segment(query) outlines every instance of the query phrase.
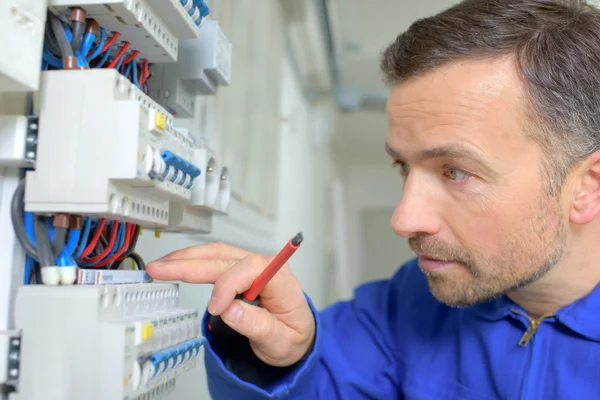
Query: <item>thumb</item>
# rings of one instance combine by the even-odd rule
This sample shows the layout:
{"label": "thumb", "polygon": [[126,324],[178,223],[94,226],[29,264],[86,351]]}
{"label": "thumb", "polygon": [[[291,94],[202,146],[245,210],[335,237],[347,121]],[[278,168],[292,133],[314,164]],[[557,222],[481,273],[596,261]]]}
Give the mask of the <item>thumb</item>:
{"label": "thumb", "polygon": [[263,308],[245,303],[239,300],[235,300],[220,316],[223,321],[233,329],[247,338],[251,341],[261,344],[264,344],[277,337],[277,331],[282,323],[278,320],[273,315]]}

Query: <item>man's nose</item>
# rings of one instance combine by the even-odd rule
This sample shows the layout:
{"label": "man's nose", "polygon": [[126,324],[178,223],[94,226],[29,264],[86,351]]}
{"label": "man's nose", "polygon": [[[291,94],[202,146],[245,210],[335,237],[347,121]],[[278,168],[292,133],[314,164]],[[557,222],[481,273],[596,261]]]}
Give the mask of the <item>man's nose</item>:
{"label": "man's nose", "polygon": [[404,187],[401,201],[396,208],[392,217],[391,224],[393,231],[398,235],[405,238],[409,238],[417,234],[434,235],[440,230],[440,218],[433,206],[433,195],[432,190],[425,181],[420,181],[415,177],[408,177]]}

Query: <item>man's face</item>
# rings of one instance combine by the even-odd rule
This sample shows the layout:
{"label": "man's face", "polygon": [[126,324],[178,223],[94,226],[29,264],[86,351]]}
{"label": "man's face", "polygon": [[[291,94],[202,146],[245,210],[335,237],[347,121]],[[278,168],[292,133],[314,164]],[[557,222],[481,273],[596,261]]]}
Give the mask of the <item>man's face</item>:
{"label": "man's face", "polygon": [[457,62],[393,87],[388,103],[389,128],[386,147],[404,179],[403,196],[392,217],[392,227],[398,235],[409,238],[410,247],[419,255],[419,265],[426,275],[433,295],[440,301],[453,306],[472,305],[524,286],[540,278],[562,257],[566,241],[566,213],[558,199],[548,195],[542,179],[542,151],[538,144],[524,135],[525,107],[523,88],[512,60],[506,59]]}

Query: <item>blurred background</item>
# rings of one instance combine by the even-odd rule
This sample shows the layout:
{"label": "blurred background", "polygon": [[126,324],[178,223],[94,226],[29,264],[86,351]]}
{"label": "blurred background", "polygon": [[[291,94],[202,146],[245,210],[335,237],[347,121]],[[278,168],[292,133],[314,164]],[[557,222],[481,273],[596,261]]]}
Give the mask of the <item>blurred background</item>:
{"label": "blurred background", "polygon": [[[369,0],[212,0],[207,2],[223,30],[233,43],[233,68],[231,85],[221,89],[216,97],[205,99],[206,115],[214,115],[213,128],[205,131],[230,169],[233,188],[233,197],[228,216],[216,217],[211,235],[188,235],[145,232],[140,238],[139,251],[149,261],[173,250],[205,242],[222,241],[265,254],[275,253],[298,231],[304,232],[305,242],[291,260],[291,266],[318,308],[351,297],[355,286],[364,282],[388,277],[413,255],[404,239],[395,236],[390,227],[392,213],[401,196],[401,180],[383,149],[387,126],[385,108],[388,91],[382,83],[378,64],[381,51],[416,19],[433,14],[456,2],[445,0]],[[178,379],[173,399],[209,399],[204,370],[202,366]],[[181,291],[183,305],[205,309],[212,286],[184,284]]]}

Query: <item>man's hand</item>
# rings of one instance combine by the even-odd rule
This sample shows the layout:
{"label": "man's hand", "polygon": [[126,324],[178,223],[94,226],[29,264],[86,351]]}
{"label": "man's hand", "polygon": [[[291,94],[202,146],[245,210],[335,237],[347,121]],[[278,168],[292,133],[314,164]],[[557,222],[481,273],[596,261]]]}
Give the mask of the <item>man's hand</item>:
{"label": "man's hand", "polygon": [[236,247],[220,243],[213,243],[205,245],[194,246],[168,254],[167,256],[148,265],[147,272],[155,279],[168,281],[173,280],[195,283],[214,284],[211,298],[208,306],[208,312],[213,315],[220,315],[224,322],[239,333],[249,338],[251,346],[257,357],[267,364],[274,366],[283,367],[294,364],[304,356],[312,344],[315,334],[315,320],[298,280],[292,273],[288,265],[284,266],[269,283],[260,295],[260,307],[249,305],[235,299],[236,295],[249,289],[253,281],[265,268],[272,258],[248,252]]}

